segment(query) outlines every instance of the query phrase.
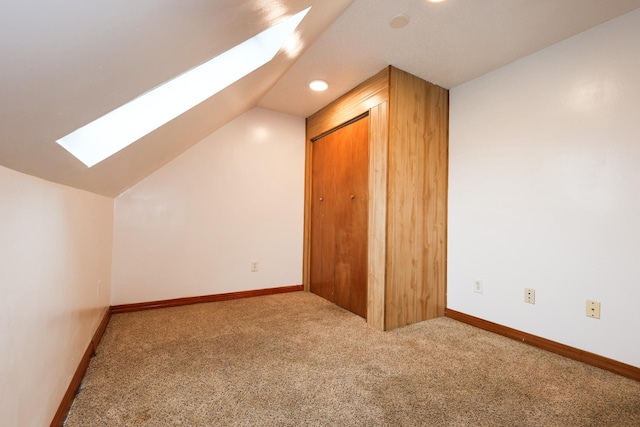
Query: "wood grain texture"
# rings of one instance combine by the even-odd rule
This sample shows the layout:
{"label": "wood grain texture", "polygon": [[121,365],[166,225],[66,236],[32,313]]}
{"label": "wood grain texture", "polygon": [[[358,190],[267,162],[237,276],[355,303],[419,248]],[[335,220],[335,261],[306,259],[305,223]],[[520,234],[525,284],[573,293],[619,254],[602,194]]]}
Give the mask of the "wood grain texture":
{"label": "wood grain texture", "polygon": [[[310,279],[309,290],[317,295],[335,303],[334,292],[334,267],[336,260],[336,230],[334,225],[337,205],[339,207],[336,180],[333,176],[336,171],[331,166],[333,161],[332,157],[337,157],[340,151],[334,135],[330,135],[313,143],[312,158],[311,220],[310,229],[311,233],[310,244]],[[330,165],[326,168],[322,165]]]}
{"label": "wood grain texture", "polygon": [[599,368],[604,369],[640,382],[640,368],[621,362],[543,338],[482,319],[449,309],[445,309],[445,316],[476,327],[543,349]]}
{"label": "wood grain texture", "polygon": [[[369,179],[368,285],[367,322],[376,328],[387,330],[443,315],[446,304],[446,271],[448,144],[448,91],[393,67],[389,67],[307,119],[307,148],[310,143],[310,139],[338,126],[368,110],[371,118]],[[306,284],[309,280],[309,272],[310,200],[305,196],[305,249],[303,275]],[[307,149],[306,195],[310,187],[310,148]]]}
{"label": "wood grain texture", "polygon": [[367,252],[369,128],[369,119],[367,115],[322,137],[313,143],[311,223],[311,276],[310,291],[363,317],[367,317]]}
{"label": "wood grain texture", "polygon": [[369,160],[369,199],[368,262],[368,287],[367,322],[372,326],[380,330],[385,330],[385,293],[386,249],[387,185],[387,174],[388,124],[388,103],[386,101],[370,109]]}
{"label": "wood grain texture", "polygon": [[387,101],[389,96],[388,85],[389,68],[386,68],[381,71],[336,100],[312,115],[307,120],[307,141],[335,128],[348,121],[368,111],[382,102]]}
{"label": "wood grain texture", "polygon": [[395,68],[391,68],[390,77],[388,212],[387,219],[387,272],[385,329],[390,329],[444,315],[446,282],[446,208],[448,145],[448,91]]}
{"label": "wood grain texture", "polygon": [[262,289],[227,293],[193,297],[189,297],[147,302],[129,304],[117,305],[111,307],[111,314],[131,312],[153,309],[165,308],[186,305],[222,301],[259,296],[276,294],[290,292],[303,291],[303,284],[283,287]]}
{"label": "wood grain texture", "polygon": [[425,176],[423,198],[425,238],[424,247],[426,261],[425,282],[428,286],[422,288],[425,292],[419,295],[417,319],[427,319],[443,316],[446,305],[447,261],[447,227],[448,185],[449,95],[448,91],[440,87],[427,83],[426,127],[427,135],[427,144]]}
{"label": "wood grain texture", "polygon": [[306,291],[310,291],[311,235],[311,208],[312,170],[313,158],[312,139],[343,124],[352,119],[368,111],[379,104],[388,100],[388,86],[389,66],[306,119],[305,168],[304,228],[303,233],[303,284]]}
{"label": "wood grain texture", "polygon": [[107,309],[99,325],[81,359],[68,387],[54,416],[50,424],[51,427],[62,427],[66,419],[74,399],[83,379],[90,362],[91,358],[95,353],[109,322],[111,315],[110,309]]}
{"label": "wood grain texture", "polygon": [[339,194],[341,205],[338,232],[336,243],[337,252],[336,273],[335,279],[336,285],[336,304],[365,318],[367,314],[367,259],[368,207],[369,127],[369,117],[367,116],[339,131],[346,133],[340,139],[342,149],[339,186],[341,190]]}
{"label": "wood grain texture", "polygon": [[307,120],[307,129],[305,145],[305,172],[304,195],[304,211],[303,234],[303,269],[302,274],[303,288],[306,292],[310,291],[311,274],[310,270],[311,258],[311,217],[312,195],[312,176],[313,154],[313,146],[308,131],[308,118]]}

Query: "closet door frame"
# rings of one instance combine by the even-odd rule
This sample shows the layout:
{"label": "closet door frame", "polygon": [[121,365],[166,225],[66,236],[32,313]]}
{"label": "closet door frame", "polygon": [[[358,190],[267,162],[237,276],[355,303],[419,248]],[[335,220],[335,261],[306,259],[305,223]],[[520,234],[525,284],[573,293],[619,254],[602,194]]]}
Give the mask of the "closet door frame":
{"label": "closet door frame", "polygon": [[366,319],[368,300],[367,288],[368,280],[367,259],[369,187],[368,177],[369,171],[369,139],[370,121],[368,112],[313,140],[311,246],[311,272],[310,291]]}
{"label": "closet door frame", "polygon": [[304,221],[303,284],[306,291],[310,290],[311,210],[312,167],[312,140],[321,135],[363,114],[369,113],[369,156],[368,179],[369,192],[368,215],[367,264],[367,323],[380,330],[385,330],[386,227],[387,201],[388,114],[389,84],[389,68],[386,68],[340,98],[309,117],[306,122],[305,192]]}

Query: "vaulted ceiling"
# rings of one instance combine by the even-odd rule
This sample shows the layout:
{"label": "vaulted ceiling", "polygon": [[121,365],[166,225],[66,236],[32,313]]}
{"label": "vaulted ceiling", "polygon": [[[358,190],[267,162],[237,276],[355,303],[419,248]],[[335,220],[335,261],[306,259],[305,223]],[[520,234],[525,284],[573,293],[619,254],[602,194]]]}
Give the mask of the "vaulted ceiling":
{"label": "vaulted ceiling", "polygon": [[[435,4],[422,0],[122,0],[100,1],[0,0],[0,165],[55,182],[113,197],[154,171],[221,126],[255,106],[306,117],[385,66],[390,64],[449,89],[640,6],[640,0],[453,0]],[[299,55],[283,51],[271,62],[94,167],[87,168],[54,141],[166,81],[219,54],[308,6],[313,7],[298,29]],[[329,81],[330,89],[323,93],[309,93],[307,83],[316,77]],[[410,18],[405,28],[390,28],[389,20],[400,13]]]}

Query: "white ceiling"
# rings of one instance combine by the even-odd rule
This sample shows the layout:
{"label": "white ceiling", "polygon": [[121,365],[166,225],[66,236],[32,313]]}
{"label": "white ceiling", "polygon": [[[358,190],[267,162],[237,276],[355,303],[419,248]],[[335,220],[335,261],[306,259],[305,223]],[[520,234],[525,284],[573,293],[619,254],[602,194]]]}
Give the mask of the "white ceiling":
{"label": "white ceiling", "polygon": [[218,128],[253,107],[295,60],[282,51],[273,61],[184,114],[111,157],[89,169],[54,142],[60,138],[166,81],[250,38],[282,19],[313,5],[312,9],[300,26],[298,35],[303,49],[309,46],[352,1],[348,0],[127,0],[92,1],[82,0],[0,0],[0,164],[45,179],[109,196],[115,196],[162,166]]}
{"label": "white ceiling", "polygon": [[[351,6],[335,21],[261,100],[259,106],[306,117],[388,65],[392,65],[445,88],[449,89],[634,9],[640,6],[639,0],[447,0],[441,3],[431,3],[424,0],[355,0]],[[331,88],[323,94],[305,92],[309,79],[326,79]],[[394,30],[388,25],[391,18],[399,14],[410,16],[408,26]]]}
{"label": "white ceiling", "polygon": [[[390,64],[449,89],[547,46],[639,7],[640,0],[448,0],[434,5],[421,0],[122,0],[100,1],[0,0],[0,164],[35,176],[113,197],[183,152],[205,136],[255,105],[305,117]],[[282,52],[274,61],[90,170],[56,144],[55,140],[167,80],[211,58],[311,4],[313,8],[301,25],[299,34],[303,52],[297,60]],[[306,88],[309,80],[322,77],[331,85],[327,93],[312,93]],[[391,29],[387,23],[394,15],[405,12],[411,20],[404,29]]]}

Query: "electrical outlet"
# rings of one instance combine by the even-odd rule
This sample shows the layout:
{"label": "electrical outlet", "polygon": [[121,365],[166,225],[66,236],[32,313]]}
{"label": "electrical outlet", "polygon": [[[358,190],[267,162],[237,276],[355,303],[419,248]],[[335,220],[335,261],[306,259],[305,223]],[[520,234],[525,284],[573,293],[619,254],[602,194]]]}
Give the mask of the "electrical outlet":
{"label": "electrical outlet", "polygon": [[529,288],[525,288],[525,297],[524,301],[527,303],[531,304],[535,304],[535,289]]}
{"label": "electrical outlet", "polygon": [[257,261],[253,261],[252,263],[251,261],[251,272],[257,272],[259,269],[259,263]]}
{"label": "electrical outlet", "polygon": [[483,292],[483,281],[481,280],[476,279],[475,281],[474,279],[474,292],[482,294]]}
{"label": "electrical outlet", "polygon": [[587,317],[595,318],[596,319],[600,319],[600,302],[591,300],[587,300],[586,307],[586,313]]}

